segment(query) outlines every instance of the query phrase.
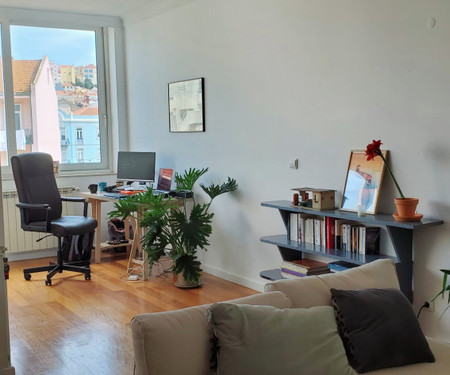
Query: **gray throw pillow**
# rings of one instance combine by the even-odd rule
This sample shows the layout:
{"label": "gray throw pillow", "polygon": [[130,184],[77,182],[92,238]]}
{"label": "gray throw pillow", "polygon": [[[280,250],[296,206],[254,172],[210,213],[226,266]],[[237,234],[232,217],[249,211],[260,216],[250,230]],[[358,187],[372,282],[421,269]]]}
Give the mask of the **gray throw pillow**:
{"label": "gray throw pillow", "polygon": [[359,373],[423,362],[435,362],[434,357],[424,336],[411,305],[402,292],[396,289],[381,289],[341,290],[331,289],[332,301],[335,310],[339,331],[345,346],[349,362]]}
{"label": "gray throw pillow", "polygon": [[218,343],[218,375],[272,375],[276,374],[317,375],[345,375],[356,374],[348,363],[342,342],[338,334],[332,306],[323,306],[301,309],[288,308],[282,309],[266,306],[237,305],[225,303],[218,303],[211,306],[210,310],[214,330]]}

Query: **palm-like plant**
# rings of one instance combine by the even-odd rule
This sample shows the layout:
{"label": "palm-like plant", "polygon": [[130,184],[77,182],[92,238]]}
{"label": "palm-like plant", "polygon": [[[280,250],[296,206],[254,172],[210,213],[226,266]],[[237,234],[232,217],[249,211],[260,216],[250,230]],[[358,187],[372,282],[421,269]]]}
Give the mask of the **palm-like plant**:
{"label": "palm-like plant", "polygon": [[[150,265],[157,261],[165,254],[167,249],[170,248],[169,253],[173,261],[172,271],[177,274],[183,274],[184,279],[190,284],[198,284],[202,273],[201,264],[198,260],[197,255],[198,249],[207,250],[212,229],[211,223],[214,213],[208,212],[212,202],[217,196],[236,190],[238,186],[235,179],[228,178],[227,182],[220,185],[212,183],[208,186],[200,185],[202,189],[210,198],[209,202],[201,204],[197,203],[193,192],[194,186],[200,177],[207,172],[208,168],[199,169],[191,168],[181,175],[175,174],[176,190],[185,192],[181,206],[178,199],[165,198],[161,195],[154,195],[151,190],[144,193],[128,197],[115,203],[115,210],[109,213],[110,217],[118,217],[123,219],[128,216],[133,215],[137,212],[141,212],[140,225],[147,230],[142,240],[144,249],[148,255]],[[187,205],[187,192],[192,192],[193,207],[189,210]]]}
{"label": "palm-like plant", "polygon": [[441,297],[444,298],[445,293],[448,292],[448,300],[447,302],[448,304],[441,315],[441,318],[445,312],[450,308],[450,284],[448,284],[448,278],[450,274],[450,269],[441,269],[440,271],[444,273],[443,279],[443,283],[441,291],[434,297],[431,300],[431,302],[434,302],[439,296],[443,296]]}

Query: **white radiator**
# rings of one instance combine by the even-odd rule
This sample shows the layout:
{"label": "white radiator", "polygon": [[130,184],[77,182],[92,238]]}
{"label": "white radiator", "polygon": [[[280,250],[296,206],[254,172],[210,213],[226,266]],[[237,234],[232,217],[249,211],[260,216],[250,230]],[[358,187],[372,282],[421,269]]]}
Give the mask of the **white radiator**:
{"label": "white radiator", "polygon": [[[4,218],[5,244],[9,254],[29,251],[34,250],[41,250],[57,247],[57,240],[55,236],[50,236],[38,242],[35,241],[46,235],[45,233],[33,232],[27,232],[21,229],[19,208],[15,205],[18,203],[17,191],[7,191],[3,193],[3,212]],[[80,203],[63,202],[63,215],[77,215],[82,214],[83,205]],[[79,196],[78,192],[80,188],[72,187],[64,187],[58,189],[62,197]]]}

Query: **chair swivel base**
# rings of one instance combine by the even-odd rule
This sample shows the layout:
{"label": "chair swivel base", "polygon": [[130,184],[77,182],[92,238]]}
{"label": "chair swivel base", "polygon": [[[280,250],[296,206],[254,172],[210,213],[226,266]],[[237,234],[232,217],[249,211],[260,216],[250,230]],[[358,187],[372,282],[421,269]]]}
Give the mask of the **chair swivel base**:
{"label": "chair swivel base", "polygon": [[63,270],[83,273],[86,281],[91,279],[91,272],[88,261],[79,261],[77,262],[72,262],[60,264],[53,264],[46,266],[35,267],[26,269],[23,270],[25,280],[31,280],[31,273],[42,272],[48,271],[48,273],[45,281],[45,285],[49,286],[53,285],[51,279],[56,273],[62,273]]}

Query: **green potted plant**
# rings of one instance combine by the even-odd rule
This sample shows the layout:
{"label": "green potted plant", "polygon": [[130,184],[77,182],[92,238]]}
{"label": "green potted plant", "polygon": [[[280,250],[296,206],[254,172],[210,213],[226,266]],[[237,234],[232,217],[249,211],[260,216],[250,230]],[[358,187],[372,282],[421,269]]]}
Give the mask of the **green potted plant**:
{"label": "green potted plant", "polygon": [[444,298],[445,293],[449,291],[448,296],[447,306],[442,313],[441,317],[443,316],[446,311],[450,308],[450,284],[448,284],[448,277],[450,274],[450,269],[441,269],[440,271],[444,273],[443,279],[443,283],[441,291],[435,296],[431,299],[431,303],[435,301],[439,296],[443,296],[441,297]]}
{"label": "green potted plant", "polygon": [[[140,212],[140,226],[145,229],[145,234],[142,240],[143,248],[148,256],[150,266],[167,253],[173,261],[172,272],[178,275],[178,281],[176,285],[182,287],[192,287],[199,286],[202,270],[197,255],[199,249],[207,250],[212,229],[211,223],[214,213],[209,211],[212,202],[217,196],[236,190],[238,186],[236,180],[229,177],[226,183],[218,184],[211,183],[208,187],[200,183],[201,188],[209,197],[209,202],[203,203],[197,203],[195,198],[194,187],[199,178],[207,172],[208,168],[199,169],[191,168],[181,175],[176,173],[175,178],[176,188],[181,198],[164,197],[163,195],[154,195],[152,190],[128,197],[115,203],[115,210],[109,213],[110,218],[117,217],[122,219]],[[188,204],[189,199],[192,199],[192,207]]]}

